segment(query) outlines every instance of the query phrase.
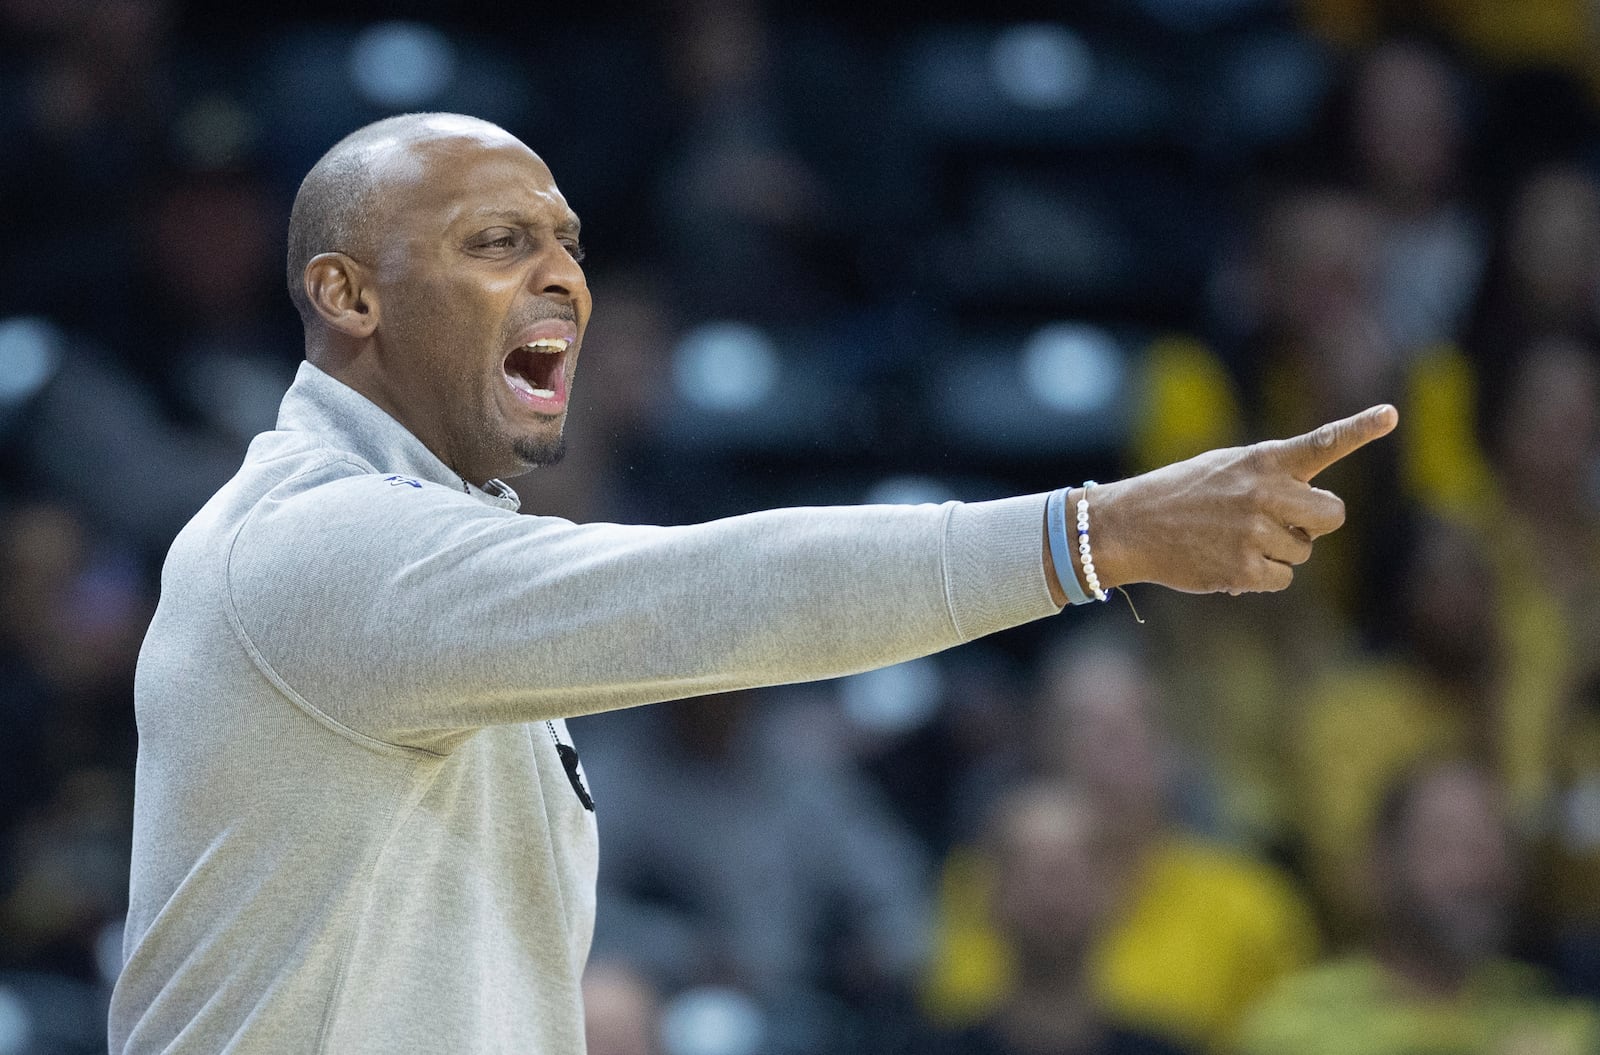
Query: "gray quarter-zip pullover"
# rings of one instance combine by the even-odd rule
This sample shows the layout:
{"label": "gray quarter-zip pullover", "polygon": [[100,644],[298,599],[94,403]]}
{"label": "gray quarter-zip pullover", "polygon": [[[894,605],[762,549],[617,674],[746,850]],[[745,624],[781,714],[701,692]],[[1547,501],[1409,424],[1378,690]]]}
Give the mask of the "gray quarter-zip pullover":
{"label": "gray quarter-zip pullover", "polygon": [[557,754],[565,717],[724,690],[843,675],[912,658],[1055,612],[1041,565],[1044,495],[973,504],[785,509],[679,528],[586,524],[519,514],[509,488],[468,486],[407,430],[353,390],[306,363],[283,401],[277,429],[255,438],[239,472],[176,537],[163,571],[160,603],[140,654],[135,695],[140,737],[125,965],[111,1004],[112,1053],[484,1053],[581,1055],[584,1047],[579,981],[593,930],[596,863],[595,823]]}

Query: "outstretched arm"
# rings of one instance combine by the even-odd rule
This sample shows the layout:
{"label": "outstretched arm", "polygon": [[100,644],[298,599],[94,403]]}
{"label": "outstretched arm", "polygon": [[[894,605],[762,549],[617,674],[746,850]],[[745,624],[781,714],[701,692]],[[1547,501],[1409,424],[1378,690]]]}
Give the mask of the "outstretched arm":
{"label": "outstretched arm", "polygon": [[[1044,494],[970,504],[772,510],[684,528],[586,524],[517,515],[439,485],[402,489],[336,460],[288,480],[247,517],[230,549],[226,614],[260,671],[285,694],[340,729],[395,744],[445,750],[482,725],[575,715],[726,690],[838,676],[906,660],[1050,614],[1059,608],[1038,558]],[[1381,408],[1298,439],[1212,453],[1095,490],[1091,500],[1097,563],[1103,586],[1143,580],[1191,591],[1281,589],[1315,538],[1340,524],[1342,503],[1307,483],[1320,468],[1393,426],[1393,408]]]}

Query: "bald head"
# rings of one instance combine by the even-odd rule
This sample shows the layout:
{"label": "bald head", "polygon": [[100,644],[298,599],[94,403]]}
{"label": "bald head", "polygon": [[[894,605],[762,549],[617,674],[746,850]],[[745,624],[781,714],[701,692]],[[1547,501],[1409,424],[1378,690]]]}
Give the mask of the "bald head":
{"label": "bald head", "polygon": [[517,138],[489,122],[453,114],[403,115],[366,126],[336,144],[310,171],[299,190],[290,220],[287,285],[305,324],[306,360],[388,412],[464,480],[483,482],[557,460],[577,357],[592,303],[581,264],[580,223],[541,158]]}
{"label": "bald head", "polygon": [[463,136],[488,142],[516,142],[515,137],[494,124],[470,116],[446,113],[412,113],[383,119],[360,128],[340,140],[322,156],[303,179],[292,208],[288,233],[287,280],[288,292],[305,325],[310,327],[318,317],[306,294],[304,274],[307,264],[320,253],[341,252],[358,259],[370,259],[376,225],[381,220],[385,187],[408,173],[414,147],[431,140]]}

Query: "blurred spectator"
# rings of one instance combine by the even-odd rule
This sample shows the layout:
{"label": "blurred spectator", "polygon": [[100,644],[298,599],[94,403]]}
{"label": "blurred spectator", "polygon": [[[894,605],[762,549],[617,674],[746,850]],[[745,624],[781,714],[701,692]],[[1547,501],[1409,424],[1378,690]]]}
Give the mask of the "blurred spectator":
{"label": "blurred spectator", "polygon": [[801,317],[809,319],[838,306],[839,283],[844,275],[833,206],[825,184],[793,147],[777,100],[770,19],[762,0],[681,0],[676,6],[669,58],[684,112],[683,132],[661,176],[658,213],[680,285],[693,311],[767,320]]}
{"label": "blurred spectator", "polygon": [[1393,622],[1384,649],[1350,654],[1307,684],[1291,749],[1307,867],[1338,935],[1347,937],[1373,924],[1375,908],[1364,853],[1385,787],[1421,759],[1444,753],[1472,756],[1499,776],[1521,826],[1533,826],[1545,807],[1554,777],[1552,753],[1561,712],[1560,684],[1551,676],[1549,645],[1512,632],[1515,615],[1498,583],[1488,548],[1475,531],[1459,522],[1423,517],[1412,527],[1410,541],[1392,555]]}
{"label": "blurred spectator", "polygon": [[[829,994],[856,1006],[888,1007],[904,992],[927,947],[926,873],[922,852],[877,803],[868,784],[841,759],[824,756],[789,737],[775,737],[773,725],[754,712],[758,696],[744,693],[707,697],[586,721],[585,763],[593,776],[602,844],[596,958],[625,956],[667,990],[714,983],[751,993],[775,1017],[775,1035],[790,1027],[784,1016],[810,1013]],[[809,1043],[823,1043],[828,1030],[819,1028]]]}
{"label": "blurred spectator", "polygon": [[[1600,183],[1584,169],[1564,165],[1537,169],[1521,186],[1505,219],[1499,247],[1470,326],[1462,331],[1460,343],[1468,355],[1442,345],[1416,364],[1407,382],[1408,420],[1415,425],[1402,448],[1410,496],[1437,510],[1477,521],[1486,531],[1503,532],[1505,519],[1522,520],[1520,496],[1502,494],[1487,460],[1497,462],[1494,473],[1511,488],[1537,487],[1548,497],[1552,474],[1563,474],[1564,502],[1574,508],[1591,503],[1593,489],[1587,480],[1585,460],[1593,457],[1593,431],[1583,420],[1597,395],[1577,358],[1600,359]],[[1549,386],[1551,369],[1565,373],[1572,386],[1546,392],[1565,410],[1547,415],[1538,399],[1513,403],[1509,392],[1528,381]],[[1575,433],[1550,424],[1577,416]],[[1524,363],[1533,359],[1547,364],[1526,377]],[[1510,456],[1521,456],[1514,470],[1503,465]],[[1574,523],[1571,509],[1556,522]],[[1567,368],[1548,366],[1552,360],[1568,362]]]}
{"label": "blurred spectator", "polygon": [[1486,235],[1478,218],[1464,202],[1463,136],[1460,88],[1453,71],[1437,52],[1410,42],[1392,42],[1379,45],[1361,64],[1353,97],[1353,142],[1361,189],[1373,200],[1383,220],[1379,305],[1388,340],[1404,359],[1438,343],[1451,341],[1465,320],[1484,265]]}
{"label": "blurred spectator", "polygon": [[[164,0],[64,0],[58,3],[11,2],[0,6],[0,41],[8,42],[0,71],[0,125],[0,200],[5,202],[11,245],[28,247],[0,258],[0,305],[67,317],[104,340],[126,333],[133,304],[126,265],[134,240],[136,192],[147,186],[160,153],[171,83],[165,64],[171,17]],[[91,310],[84,302],[88,290],[93,290]]]}
{"label": "blurred spectator", "polygon": [[[1500,578],[1506,632],[1514,657],[1527,657],[1526,665],[1512,668],[1518,710],[1525,715],[1543,712],[1545,726],[1557,724],[1560,703],[1600,675],[1600,658],[1591,646],[1600,634],[1600,512],[1595,489],[1596,469],[1600,464],[1600,347],[1559,338],[1536,341],[1499,378],[1485,402],[1490,454],[1499,486],[1492,527],[1497,542],[1491,549]],[[1502,728],[1507,753],[1524,777],[1512,790],[1519,811],[1549,792],[1548,784],[1526,782],[1549,767],[1555,738],[1524,723]]]}
{"label": "blurred spectator", "polygon": [[1554,336],[1534,343],[1502,372],[1486,407],[1490,454],[1502,492],[1503,515],[1508,518],[1512,545],[1497,547],[1497,556],[1511,564],[1510,575],[1550,592],[1573,618],[1594,600],[1600,569],[1600,509],[1596,504],[1595,471],[1600,462],[1600,347]]}
{"label": "blurred spectator", "polygon": [[593,961],[586,968],[583,981],[587,1055],[659,1055],[660,997],[647,979],[622,961]]}
{"label": "blurred spectator", "polygon": [[1540,842],[1533,914],[1539,938],[1548,943],[1549,959],[1566,989],[1600,1002],[1600,899],[1594,895],[1600,888],[1600,681],[1591,681],[1575,692],[1561,729],[1558,785],[1548,827]]}
{"label": "blurred spectator", "polygon": [[1537,889],[1544,930],[1569,981],[1591,993],[1600,994],[1600,911],[1593,891],[1600,888],[1600,799],[1595,796],[1600,768],[1600,710],[1595,707],[1595,686],[1600,685],[1600,657],[1592,646],[1600,631],[1600,514],[1594,489],[1596,466],[1600,464],[1600,350],[1564,337],[1535,341],[1522,356],[1505,365],[1484,402],[1487,442],[1499,485],[1487,513],[1502,542],[1493,549],[1503,599],[1499,607],[1508,643],[1529,661],[1521,665],[1513,697],[1522,720],[1501,725],[1503,752],[1523,778],[1510,789],[1525,818],[1530,802],[1538,807],[1529,830],[1541,834],[1547,868]]}
{"label": "blurred spectator", "polygon": [[1270,205],[1263,220],[1256,261],[1259,298],[1256,341],[1263,374],[1258,395],[1271,432],[1291,432],[1303,422],[1328,420],[1348,407],[1364,406],[1391,387],[1397,357],[1381,320],[1382,221],[1374,206],[1362,197],[1334,189],[1305,189],[1287,192]]}
{"label": "blurred spectator", "polygon": [[[1252,343],[1258,435],[1295,435],[1389,398],[1401,390],[1406,366],[1383,320],[1382,275],[1384,224],[1375,206],[1365,198],[1346,191],[1311,188],[1283,193],[1266,208],[1255,251],[1257,302]],[[1317,477],[1316,484],[1342,496],[1348,506],[1347,528],[1319,541],[1318,558],[1295,572],[1302,608],[1323,607],[1337,622],[1354,621],[1372,601],[1366,594],[1373,577],[1367,563],[1374,536],[1382,534],[1392,494],[1391,462],[1398,450],[1379,450],[1358,469],[1339,463]]]}
{"label": "blurred spectator", "polygon": [[0,716],[11,723],[21,757],[0,778],[0,789],[13,793],[0,800],[0,819],[12,819],[21,808],[49,797],[58,779],[79,765],[120,764],[131,757],[132,731],[126,710],[135,656],[151,611],[135,566],[94,542],[84,523],[59,505],[37,503],[18,506],[0,521]]}
{"label": "blurred spectator", "polygon": [[1408,0],[1404,3],[1386,3],[1381,0],[1298,0],[1312,27],[1344,44],[1370,43],[1396,28],[1444,33],[1482,58],[1502,67],[1530,69],[1562,69],[1597,84],[1600,37],[1586,0],[1521,0],[1509,4],[1503,0]]}
{"label": "blurred spectator", "polygon": [[[1318,940],[1310,913],[1288,881],[1269,867],[1222,846],[1187,835],[1177,827],[1168,797],[1174,776],[1167,747],[1150,719],[1156,687],[1139,653],[1113,641],[1075,643],[1047,666],[1032,740],[1043,772],[1071,780],[1103,820],[1102,845],[1119,893],[1089,960],[1095,1004],[1109,1020],[1198,1049],[1225,1043],[1245,1008],[1278,978],[1311,962]],[[934,1017],[949,1021],[969,1020],[1003,1001],[1016,985],[1016,952],[987,922],[983,908],[993,882],[990,864],[971,850],[953,852],[945,868],[941,940],[928,994]]]}
{"label": "blurred spectator", "polygon": [[1600,338],[1600,184],[1586,168],[1564,164],[1536,168],[1517,188],[1499,235],[1500,243],[1466,342],[1477,364],[1490,376],[1525,350],[1534,340],[1562,336],[1591,344]]}
{"label": "blurred spectator", "polygon": [[1580,1055],[1600,1046],[1600,1020],[1594,1008],[1554,998],[1531,969],[1504,958],[1515,918],[1519,862],[1492,779],[1479,767],[1460,762],[1430,765],[1398,780],[1385,796],[1374,832],[1370,861],[1383,922],[1379,938],[1368,948],[1289,979],[1250,1016],[1238,1048],[1245,1055],[1313,1055],[1358,1052],[1362,1055],[1514,1055],[1525,1052]]}
{"label": "blurred spectator", "polygon": [[202,428],[187,426],[168,413],[156,392],[117,362],[111,350],[83,342],[75,335],[62,336],[66,348],[58,370],[30,404],[14,434],[18,458],[31,477],[49,483],[52,496],[79,511],[103,537],[134,548],[153,560],[163,554],[172,537],[239,465],[243,449]]}
{"label": "blurred spectator", "polygon": [[82,767],[62,779],[53,798],[19,827],[15,846],[16,878],[0,899],[0,933],[6,936],[0,959],[12,966],[53,972],[76,979],[94,991],[108,994],[117,964],[108,978],[101,959],[101,937],[109,926],[119,923],[126,907],[131,827],[131,773]]}
{"label": "blurred spectator", "polygon": [[1015,977],[1007,996],[980,1024],[938,1036],[916,1050],[931,1055],[1181,1055],[1183,1049],[1159,1037],[1123,1029],[1108,1022],[1094,995],[1090,963],[1096,940],[1122,898],[1120,865],[1106,848],[1107,823],[1085,799],[1051,780],[1023,785],[1000,800],[991,817],[987,841],[994,868],[991,914],[998,936],[1014,951]]}
{"label": "blurred spectator", "polygon": [[189,421],[230,442],[238,458],[255,434],[274,428],[278,405],[302,354],[302,332],[284,294],[282,269],[277,259],[286,221],[259,177],[246,172],[181,172],[168,179],[153,202],[141,230],[141,300],[137,329],[128,342],[139,345],[144,380],[156,382],[170,403],[185,412]]}

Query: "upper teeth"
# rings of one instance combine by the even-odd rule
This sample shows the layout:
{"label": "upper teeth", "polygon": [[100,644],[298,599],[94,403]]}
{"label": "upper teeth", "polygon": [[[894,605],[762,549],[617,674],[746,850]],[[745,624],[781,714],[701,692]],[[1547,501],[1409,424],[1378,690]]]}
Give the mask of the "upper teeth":
{"label": "upper teeth", "polygon": [[570,342],[563,338],[542,338],[522,346],[530,350],[538,352],[564,352],[568,347]]}

